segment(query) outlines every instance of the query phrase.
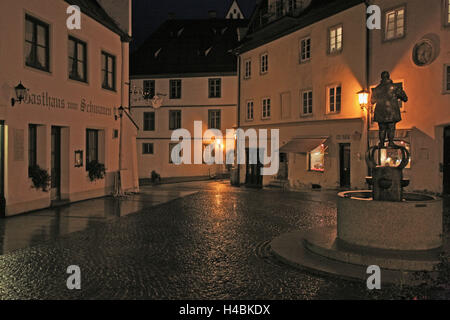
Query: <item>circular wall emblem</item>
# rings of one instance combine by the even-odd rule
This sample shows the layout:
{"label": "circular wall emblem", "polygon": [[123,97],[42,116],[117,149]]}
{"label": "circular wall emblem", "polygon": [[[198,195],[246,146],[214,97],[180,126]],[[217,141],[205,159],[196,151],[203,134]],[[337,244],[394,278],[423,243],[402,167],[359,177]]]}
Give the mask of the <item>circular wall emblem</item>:
{"label": "circular wall emblem", "polygon": [[428,65],[432,63],[436,57],[436,51],[433,42],[427,39],[423,39],[418,43],[415,46],[413,50],[413,60],[416,65],[420,66],[424,66]]}

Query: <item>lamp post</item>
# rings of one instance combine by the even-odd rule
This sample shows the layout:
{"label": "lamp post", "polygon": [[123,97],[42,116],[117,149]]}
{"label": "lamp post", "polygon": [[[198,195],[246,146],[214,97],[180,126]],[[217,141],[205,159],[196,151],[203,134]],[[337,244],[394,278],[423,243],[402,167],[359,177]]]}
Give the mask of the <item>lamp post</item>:
{"label": "lamp post", "polygon": [[[360,106],[362,110],[366,110],[367,114],[366,118],[367,120],[367,149],[368,151],[370,147],[370,134],[371,114],[372,112],[371,107],[372,107],[370,103],[369,102],[369,94],[370,94],[369,90],[365,89],[363,89],[357,93],[359,101]],[[372,174],[371,173],[369,167],[368,169],[368,175]]]}
{"label": "lamp post", "polygon": [[25,87],[23,85],[20,80],[19,86],[18,84],[14,89],[15,89],[16,97],[11,99],[11,103],[12,107],[14,107],[16,102],[20,103],[24,100],[26,92],[29,90]]}

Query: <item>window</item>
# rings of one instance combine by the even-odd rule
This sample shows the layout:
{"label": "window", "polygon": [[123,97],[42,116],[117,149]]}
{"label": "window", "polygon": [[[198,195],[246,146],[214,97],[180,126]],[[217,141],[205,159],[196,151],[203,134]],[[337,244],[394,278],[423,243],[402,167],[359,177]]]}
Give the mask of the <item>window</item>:
{"label": "window", "polygon": [[33,124],[30,124],[29,127],[28,151],[29,169],[29,177],[31,172],[31,168],[35,167],[37,164],[37,126]]}
{"label": "window", "polygon": [[111,90],[115,91],[116,87],[116,61],[114,56],[104,52],[101,53],[102,57],[102,87],[105,89]]}
{"label": "window", "polygon": [[143,143],[142,146],[142,154],[146,155],[150,154],[154,154],[154,144],[152,143]]}
{"label": "window", "polygon": [[445,76],[445,80],[444,87],[445,85],[444,91],[450,93],[450,64],[446,65],[445,64],[445,68],[444,72]]}
{"label": "window", "polygon": [[306,91],[302,92],[302,114],[305,115],[311,115],[313,112],[313,92],[311,91]]}
{"label": "window", "polygon": [[252,101],[248,101],[247,104],[247,108],[246,119],[249,120],[253,120],[254,118],[254,102]]}
{"label": "window", "polygon": [[143,90],[144,98],[147,99],[153,99],[153,98],[155,95],[155,80],[144,80],[143,85]]}
{"label": "window", "polygon": [[266,98],[262,100],[262,119],[269,119],[271,116],[271,102],[270,98]]}
{"label": "window", "polygon": [[341,24],[340,26],[336,26],[329,29],[329,52],[330,54],[339,53],[342,51],[343,35],[343,28]]}
{"label": "window", "polygon": [[338,86],[333,86],[328,88],[328,112],[331,113],[339,113],[341,110],[341,97],[342,89],[340,85],[336,85]]}
{"label": "window", "polygon": [[385,17],[386,21],[385,30],[385,40],[391,40],[403,37],[405,33],[405,8],[401,7],[387,12]]}
{"label": "window", "polygon": [[310,60],[311,58],[311,38],[307,37],[309,38],[302,39],[300,43],[300,62],[305,62]]}
{"label": "window", "polygon": [[208,113],[208,128],[211,129],[221,129],[221,111],[219,110],[209,110]]}
{"label": "window", "polygon": [[247,79],[249,79],[251,76],[251,61],[250,59],[245,61],[245,74],[244,78]]}
{"label": "window", "polygon": [[170,111],[169,112],[169,130],[173,130],[180,129],[181,127],[181,110],[172,110]]}
{"label": "window", "polygon": [[170,80],[170,99],[181,99],[181,92],[182,94],[181,80]]}
{"label": "window", "polygon": [[90,163],[93,161],[98,161],[98,130],[88,129],[86,131],[86,169],[89,170]]}
{"label": "window", "polygon": [[324,172],[324,167],[325,149],[324,145],[321,145],[316,148],[310,152],[308,154],[308,171]]}
{"label": "window", "polygon": [[[169,146],[169,163],[172,164],[175,162],[173,160],[172,162],[172,151],[174,147],[178,145],[178,143],[170,143]],[[183,154],[182,149],[181,149],[176,159],[173,159],[177,163],[181,163],[181,158]]]}
{"label": "window", "polygon": [[450,0],[444,0],[444,26],[450,26]]}
{"label": "window", "polygon": [[266,53],[264,54],[262,54],[260,60],[261,58],[261,74],[267,73],[268,71],[268,54]]}
{"label": "window", "polygon": [[25,51],[25,62],[27,66],[39,69],[45,71],[50,72],[49,63],[50,60],[49,55],[49,25],[34,18],[26,14]]}
{"label": "window", "polygon": [[68,65],[69,77],[70,79],[85,82],[87,82],[87,48],[86,43],[73,37],[69,37],[68,48]]}
{"label": "window", "polygon": [[155,112],[144,112],[143,127],[144,129],[142,130],[147,131],[154,131],[155,129]]}
{"label": "window", "polygon": [[221,96],[221,79],[219,78],[215,79],[209,79],[209,98],[220,98]]}

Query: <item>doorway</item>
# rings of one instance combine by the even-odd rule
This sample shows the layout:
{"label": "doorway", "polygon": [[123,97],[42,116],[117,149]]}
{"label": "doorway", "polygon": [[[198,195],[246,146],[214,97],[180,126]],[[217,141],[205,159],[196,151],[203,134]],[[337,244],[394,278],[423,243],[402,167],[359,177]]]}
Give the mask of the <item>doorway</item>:
{"label": "doorway", "polygon": [[262,165],[259,160],[259,154],[258,149],[252,149],[252,151],[256,151],[257,155],[257,164],[250,164],[249,157],[250,148],[249,150],[247,147],[246,152],[246,176],[245,185],[248,187],[262,188],[263,184],[263,178],[261,174],[261,171]]}
{"label": "doorway", "polygon": [[4,121],[0,119],[0,217],[5,217],[6,213],[5,187],[5,128]]}
{"label": "doorway", "polygon": [[347,188],[351,186],[351,147],[350,143],[341,143],[343,144],[339,144],[340,166],[340,186],[344,188]]}
{"label": "doorway", "polygon": [[51,131],[51,201],[57,201],[61,199],[61,127],[52,126]]}
{"label": "doorway", "polygon": [[284,180],[288,180],[288,154],[286,153],[279,153],[279,169],[277,177],[277,179]]}
{"label": "doorway", "polygon": [[449,126],[445,128],[444,133],[444,154],[443,173],[443,185],[444,193],[449,194],[450,194],[450,126]]}

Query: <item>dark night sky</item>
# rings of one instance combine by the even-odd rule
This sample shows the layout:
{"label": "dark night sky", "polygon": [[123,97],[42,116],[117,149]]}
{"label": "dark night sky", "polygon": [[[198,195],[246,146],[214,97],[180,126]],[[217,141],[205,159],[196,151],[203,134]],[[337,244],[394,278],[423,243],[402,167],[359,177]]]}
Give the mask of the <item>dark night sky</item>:
{"label": "dark night sky", "polygon": [[[135,50],[153,31],[167,19],[169,11],[175,13],[176,18],[182,19],[201,18],[208,18],[208,10],[216,10],[218,19],[224,17],[233,0],[133,0],[133,36],[134,40],[131,45],[131,50]],[[256,4],[257,0],[237,0],[246,18],[249,18]]]}

